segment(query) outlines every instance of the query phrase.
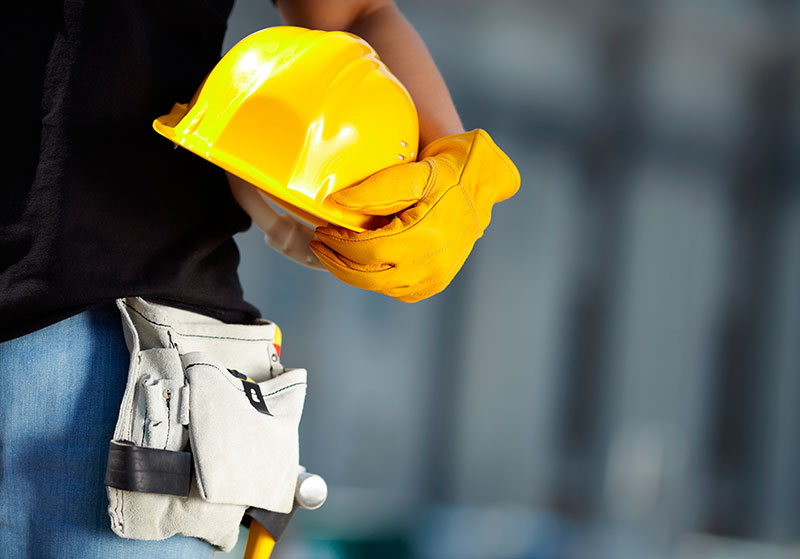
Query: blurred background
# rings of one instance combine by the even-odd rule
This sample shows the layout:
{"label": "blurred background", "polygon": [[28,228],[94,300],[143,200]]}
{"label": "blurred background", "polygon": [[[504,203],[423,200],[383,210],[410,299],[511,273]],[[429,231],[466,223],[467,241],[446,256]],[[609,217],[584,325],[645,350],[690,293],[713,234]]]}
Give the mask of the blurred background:
{"label": "blurred background", "polygon": [[[240,270],[247,298],[284,329],[283,363],[309,368],[309,391],[301,432],[301,462],[328,480],[330,499],[318,512],[301,511],[276,550],[275,559],[312,558],[776,558],[800,558],[800,2],[775,0],[551,1],[399,0],[400,7],[422,35],[444,75],[467,128],[485,127],[518,165],[524,182],[517,197],[496,207],[491,225],[451,287],[431,300],[411,305],[343,285],[328,274],[309,271],[271,252],[255,229],[237,238],[244,257]],[[249,32],[280,22],[267,0],[237,0],[225,49]]]}

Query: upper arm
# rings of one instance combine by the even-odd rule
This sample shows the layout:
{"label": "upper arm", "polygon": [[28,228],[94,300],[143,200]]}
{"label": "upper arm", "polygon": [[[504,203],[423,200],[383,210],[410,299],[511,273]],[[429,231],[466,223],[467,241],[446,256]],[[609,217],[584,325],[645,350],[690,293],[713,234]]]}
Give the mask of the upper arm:
{"label": "upper arm", "polygon": [[389,6],[395,6],[394,0],[276,0],[278,10],[285,24],[323,30],[347,30],[357,21],[373,11]]}

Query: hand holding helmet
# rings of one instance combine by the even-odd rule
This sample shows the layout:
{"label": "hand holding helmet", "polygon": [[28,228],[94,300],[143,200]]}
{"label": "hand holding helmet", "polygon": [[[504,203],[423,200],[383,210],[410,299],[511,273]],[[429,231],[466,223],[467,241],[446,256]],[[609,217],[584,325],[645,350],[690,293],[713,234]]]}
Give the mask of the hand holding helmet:
{"label": "hand holding helmet", "polygon": [[372,216],[346,210],[328,199],[331,193],[357,183],[381,169],[416,158],[419,135],[417,113],[408,92],[365,41],[351,34],[283,26],[263,29],[241,40],[222,58],[200,86],[190,103],[176,103],[169,114],[161,116],[152,124],[159,134],[228,171],[241,181],[234,181],[239,201],[247,197],[249,213],[260,204],[260,197],[240,195],[242,183],[250,184],[276,204],[307,221],[319,225],[334,223],[360,231],[378,224]]}
{"label": "hand holding helmet", "polygon": [[438,293],[446,287],[464,263],[474,244],[489,224],[493,204],[511,197],[519,188],[520,176],[512,162],[482,129],[442,138],[431,143],[422,151],[419,162],[394,166],[378,172],[361,183],[333,194],[331,198],[345,209],[378,216],[396,215],[388,224],[377,229],[358,232],[335,226],[317,228],[317,241],[312,241],[311,248],[322,263],[339,279],[354,286],[383,293],[405,302],[415,302]]}
{"label": "hand holding helmet", "polygon": [[[419,132],[416,109],[407,91],[364,40],[346,33],[315,31],[294,27],[279,27],[262,30],[243,39],[226,54],[202,84],[190,104],[176,104],[170,113],[154,121],[154,128],[166,138],[227,170],[235,198],[265,232],[267,243],[286,256],[307,266],[318,267],[314,254],[339,280],[411,303],[438,293],[452,280],[489,222],[492,205],[513,195],[519,187],[519,174],[511,161],[482,129],[445,137],[428,144],[415,163]],[[316,242],[310,230],[288,215],[280,215],[263,201],[262,195],[301,218],[317,225],[334,224],[318,228]]]}

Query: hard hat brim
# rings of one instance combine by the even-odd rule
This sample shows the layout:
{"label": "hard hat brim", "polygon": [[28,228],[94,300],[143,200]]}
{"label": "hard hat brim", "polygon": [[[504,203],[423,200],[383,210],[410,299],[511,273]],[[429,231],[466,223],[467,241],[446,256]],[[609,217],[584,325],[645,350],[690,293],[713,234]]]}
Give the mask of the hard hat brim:
{"label": "hard hat brim", "polygon": [[180,146],[248,182],[261,190],[273,203],[316,226],[332,224],[359,232],[376,227],[385,222],[384,218],[364,214],[347,210],[326,199],[321,205],[301,195],[297,195],[286,185],[282,184],[227,152],[217,149],[214,145],[195,135],[186,132],[186,128],[191,128],[191,122],[188,126],[182,125],[182,121],[191,108],[186,103],[176,103],[168,114],[155,119],[152,126],[156,132],[173,142],[176,146]]}

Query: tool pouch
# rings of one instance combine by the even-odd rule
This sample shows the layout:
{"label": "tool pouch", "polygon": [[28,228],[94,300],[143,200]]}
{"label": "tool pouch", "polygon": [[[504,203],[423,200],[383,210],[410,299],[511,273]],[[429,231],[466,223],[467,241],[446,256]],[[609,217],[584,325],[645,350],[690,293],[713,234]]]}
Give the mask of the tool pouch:
{"label": "tool pouch", "polygon": [[284,514],[292,511],[299,466],[297,432],[305,396],[306,370],[282,368],[275,343],[276,325],[266,322],[254,325],[229,325],[201,315],[147,302],[137,297],[117,300],[131,357],[128,379],[110,449],[106,478],[111,526],[115,533],[125,538],[157,540],[177,534],[201,538],[227,552],[237,541],[241,519],[248,506]]}

